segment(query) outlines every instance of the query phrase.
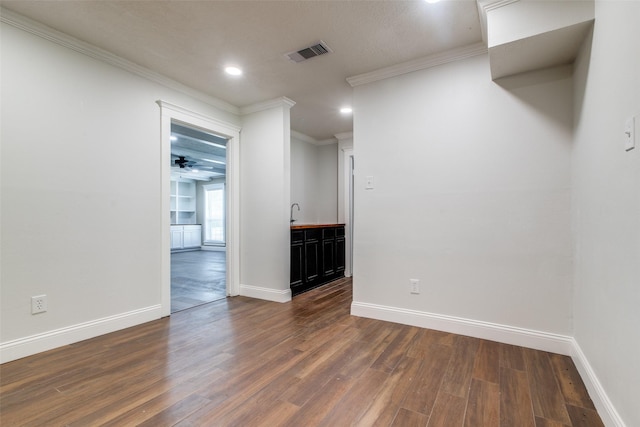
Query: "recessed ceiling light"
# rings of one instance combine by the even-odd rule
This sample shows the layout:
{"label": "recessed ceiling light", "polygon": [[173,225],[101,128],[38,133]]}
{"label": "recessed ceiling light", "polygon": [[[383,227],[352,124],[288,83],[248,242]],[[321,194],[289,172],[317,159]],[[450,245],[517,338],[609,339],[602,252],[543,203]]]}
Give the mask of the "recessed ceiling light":
{"label": "recessed ceiling light", "polygon": [[430,4],[437,3],[441,0],[424,0],[428,3],[432,3]]}
{"label": "recessed ceiling light", "polygon": [[225,72],[230,75],[235,76],[239,76],[243,73],[241,69],[237,67],[233,66],[229,66],[225,68]]}
{"label": "recessed ceiling light", "polygon": [[352,113],[352,108],[350,107],[344,107],[340,109],[340,112],[343,114],[348,114]]}

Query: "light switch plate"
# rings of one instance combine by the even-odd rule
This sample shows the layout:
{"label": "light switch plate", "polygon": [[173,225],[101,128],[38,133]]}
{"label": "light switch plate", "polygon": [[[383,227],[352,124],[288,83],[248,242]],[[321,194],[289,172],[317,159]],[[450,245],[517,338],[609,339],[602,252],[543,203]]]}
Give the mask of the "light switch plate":
{"label": "light switch plate", "polygon": [[630,117],[625,123],[624,135],[625,141],[625,150],[627,151],[632,150],[635,146],[635,116]]}
{"label": "light switch plate", "polygon": [[366,176],[366,180],[365,189],[373,189],[374,187],[374,177],[372,176]]}

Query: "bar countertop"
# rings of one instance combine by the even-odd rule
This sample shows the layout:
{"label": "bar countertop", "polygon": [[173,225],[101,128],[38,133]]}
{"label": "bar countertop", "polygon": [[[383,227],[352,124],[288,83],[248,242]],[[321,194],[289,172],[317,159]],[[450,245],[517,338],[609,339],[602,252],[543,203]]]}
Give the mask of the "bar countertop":
{"label": "bar countertop", "polygon": [[346,224],[342,224],[336,223],[334,224],[306,224],[292,225],[290,226],[291,230],[309,229],[316,228],[325,228],[343,226]]}

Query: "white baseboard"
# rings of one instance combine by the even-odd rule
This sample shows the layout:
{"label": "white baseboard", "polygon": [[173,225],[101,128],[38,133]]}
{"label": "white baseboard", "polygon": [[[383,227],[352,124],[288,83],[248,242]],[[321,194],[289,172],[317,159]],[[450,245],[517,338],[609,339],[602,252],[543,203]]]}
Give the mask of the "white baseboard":
{"label": "white baseboard", "polygon": [[586,356],[579,345],[576,340],[572,338],[572,358],[580,375],[599,414],[605,426],[625,427],[625,424],[613,405],[591,366]]}
{"label": "white baseboard", "polygon": [[359,302],[354,301],[351,306],[351,315],[370,318],[437,330],[469,336],[566,355],[572,355],[572,337],[522,328],[469,319],[399,308]]}
{"label": "white baseboard", "polygon": [[290,289],[282,290],[276,290],[274,289],[240,284],[240,295],[243,296],[271,301],[284,303],[290,301],[292,297]]}
{"label": "white baseboard", "polygon": [[204,245],[200,247],[200,250],[205,251],[215,251],[226,252],[226,246],[205,245]]}
{"label": "white baseboard", "polygon": [[4,363],[91,338],[126,328],[161,318],[161,305],[155,305],[149,307],[99,319],[22,338],[6,342],[0,344],[0,363]]}

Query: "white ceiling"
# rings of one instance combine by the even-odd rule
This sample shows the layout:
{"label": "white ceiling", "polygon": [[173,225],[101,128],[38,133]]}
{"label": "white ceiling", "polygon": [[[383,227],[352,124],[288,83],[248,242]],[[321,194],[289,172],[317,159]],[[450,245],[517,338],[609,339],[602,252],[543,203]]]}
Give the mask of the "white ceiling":
{"label": "white ceiling", "polygon": [[[67,1],[2,0],[2,6],[79,39],[99,47],[237,107],[242,107],[284,96],[297,102],[291,111],[291,128],[318,141],[330,139],[336,134],[352,130],[352,117],[340,115],[339,108],[351,104],[352,89],[345,78],[480,42],[482,38],[476,0],[444,0],[433,5],[421,0],[356,1],[302,0],[276,1]],[[298,64],[288,61],[285,53],[303,48],[319,40],[326,42],[333,52]],[[241,78],[230,78],[222,70],[229,64],[237,64],[245,70]]]}

